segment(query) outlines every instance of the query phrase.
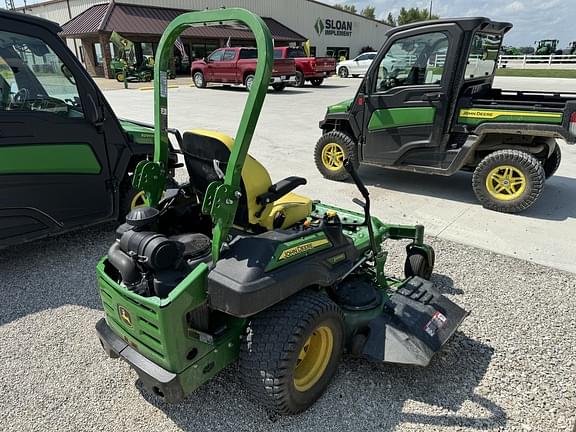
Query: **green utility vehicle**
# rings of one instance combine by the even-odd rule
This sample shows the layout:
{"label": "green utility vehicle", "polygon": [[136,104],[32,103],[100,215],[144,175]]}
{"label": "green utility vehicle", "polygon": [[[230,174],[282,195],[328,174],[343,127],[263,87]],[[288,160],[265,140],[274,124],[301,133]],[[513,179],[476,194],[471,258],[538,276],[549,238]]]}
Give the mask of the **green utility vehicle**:
{"label": "green utility vehicle", "polygon": [[334,180],[345,180],[349,176],[342,163],[347,157],[357,166],[361,163],[414,172],[449,176],[461,170],[474,171],[472,183],[475,194],[484,207],[503,212],[519,212],[531,206],[541,194],[546,180],[555,173],[560,164],[561,154],[558,140],[573,144],[576,138],[576,94],[562,94],[547,92],[507,91],[493,87],[497,58],[504,34],[513,26],[508,23],[494,22],[486,18],[465,18],[425,22],[398,27],[389,31],[384,44],[378,53],[353,99],[330,106],[320,125],[323,133],[315,148],[315,163],[324,177]]}
{"label": "green utility vehicle", "polygon": [[[274,58],[271,35],[263,20],[242,8],[184,13],[167,26],[159,44],[155,74],[155,160],[139,163],[134,176],[134,187],[143,190],[150,205],[132,210],[116,232],[116,240],[96,267],[105,316],[96,326],[102,346],[111,357],[121,357],[136,370],[145,388],[172,403],[185,397],[232,362],[238,361],[240,373],[252,395],[272,411],[286,415],[303,411],[321,395],[335,372],[343,352],[377,361],[424,366],[451,336],[468,313],[444,296],[428,281],[434,265],[434,251],[423,243],[423,227],[385,224],[370,215],[369,194],[351,164],[344,164],[364,197],[363,213],[339,208],[292,193],[295,188],[306,183],[304,178],[289,177],[273,185],[266,169],[247,154],[267,90]],[[192,25],[219,24],[223,22],[246,24],[254,34],[258,50],[258,61],[254,79],[235,139],[219,133],[196,129],[184,133],[182,148],[191,183],[164,193],[168,148],[166,68],[172,46],[178,35]],[[384,240],[407,240],[406,280],[385,276],[383,268],[388,254],[381,248]]]}
{"label": "green utility vehicle", "polygon": [[541,40],[535,42],[536,46],[535,53],[537,55],[546,55],[561,54],[562,52],[557,49],[560,40]]}
{"label": "green utility vehicle", "polygon": [[[18,243],[122,217],[134,206],[144,203],[142,194],[131,187],[131,175],[139,161],[150,158],[153,152],[153,127],[130,121],[117,119],[102,93],[77,59],[58,35],[62,29],[55,23],[20,13],[0,11],[0,247]],[[172,168],[177,160],[171,153],[170,159]]]}

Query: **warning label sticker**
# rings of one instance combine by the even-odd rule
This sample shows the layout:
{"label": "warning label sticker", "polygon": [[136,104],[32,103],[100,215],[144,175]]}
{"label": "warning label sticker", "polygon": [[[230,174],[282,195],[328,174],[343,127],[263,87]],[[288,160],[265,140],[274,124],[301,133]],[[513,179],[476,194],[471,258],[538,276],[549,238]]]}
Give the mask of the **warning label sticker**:
{"label": "warning label sticker", "polygon": [[167,74],[165,71],[161,71],[160,74],[160,93],[161,97],[166,98],[167,96],[168,91]]}
{"label": "warning label sticker", "polygon": [[424,330],[429,336],[434,337],[438,330],[440,330],[447,322],[447,317],[440,312],[436,311],[428,323],[424,326]]}

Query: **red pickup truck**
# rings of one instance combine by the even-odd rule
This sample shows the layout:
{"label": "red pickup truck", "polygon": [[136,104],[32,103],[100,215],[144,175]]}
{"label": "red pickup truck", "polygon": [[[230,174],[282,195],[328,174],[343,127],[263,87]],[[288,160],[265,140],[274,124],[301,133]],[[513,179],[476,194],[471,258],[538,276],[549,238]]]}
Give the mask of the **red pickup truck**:
{"label": "red pickup truck", "polygon": [[[254,79],[257,61],[257,48],[232,47],[218,49],[214,51],[205,59],[194,61],[191,65],[191,73],[195,86],[199,88],[205,88],[208,83],[213,82],[238,85],[245,85],[248,90],[250,89]],[[295,62],[293,59],[279,59],[274,61],[270,85],[277,91],[281,91],[285,88],[287,84],[295,84],[296,73]]]}
{"label": "red pickup truck", "polygon": [[307,57],[302,47],[276,47],[274,50],[274,59],[294,59],[296,64],[296,81],[295,86],[299,87],[303,87],[306,81],[310,81],[313,87],[317,87],[321,85],[323,80],[336,72],[336,59],[329,57]]}

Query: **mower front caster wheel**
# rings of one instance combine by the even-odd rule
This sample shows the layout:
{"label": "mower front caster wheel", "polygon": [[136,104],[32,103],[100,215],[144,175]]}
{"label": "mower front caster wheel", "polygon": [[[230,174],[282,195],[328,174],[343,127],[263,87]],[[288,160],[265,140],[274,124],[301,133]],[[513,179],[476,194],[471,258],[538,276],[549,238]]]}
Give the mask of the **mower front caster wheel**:
{"label": "mower front caster wheel", "polygon": [[434,251],[431,249],[431,259],[424,251],[417,249],[413,249],[408,251],[404,267],[404,271],[406,278],[417,276],[430,281],[434,267]]}
{"label": "mower front caster wheel", "polygon": [[239,361],[241,376],[246,386],[256,399],[271,412],[283,415],[295,414],[304,411],[318,399],[324,391],[336,370],[342,354],[344,345],[344,319],[339,307],[325,295],[312,291],[305,290],[251,318],[242,341]]}

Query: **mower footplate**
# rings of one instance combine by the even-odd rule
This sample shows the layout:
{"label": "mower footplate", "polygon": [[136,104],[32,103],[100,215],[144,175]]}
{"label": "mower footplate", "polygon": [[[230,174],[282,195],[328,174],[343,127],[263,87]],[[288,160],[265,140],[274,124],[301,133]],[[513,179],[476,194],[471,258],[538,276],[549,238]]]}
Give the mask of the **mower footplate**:
{"label": "mower footplate", "polygon": [[369,335],[361,353],[372,360],[394,363],[427,366],[431,359],[454,333],[469,313],[444,296],[435,288],[431,282],[419,277],[414,277],[395,293],[390,298],[385,305],[383,313],[369,323]]}
{"label": "mower footplate", "polygon": [[108,355],[112,358],[121,358],[129,364],[137,373],[142,383],[147,390],[159,396],[163,397],[165,401],[173,403],[182,400],[185,396],[184,390],[180,382],[178,375],[164,369],[142,355],[112,331],[104,319],[100,319],[96,325],[96,330],[103,348]]}

